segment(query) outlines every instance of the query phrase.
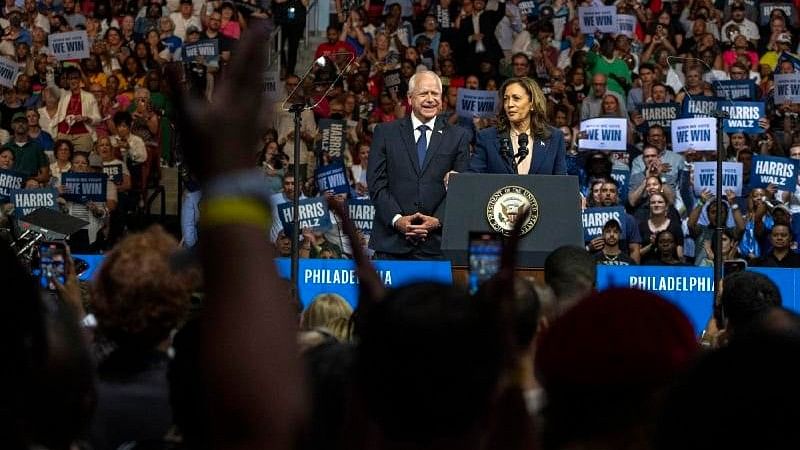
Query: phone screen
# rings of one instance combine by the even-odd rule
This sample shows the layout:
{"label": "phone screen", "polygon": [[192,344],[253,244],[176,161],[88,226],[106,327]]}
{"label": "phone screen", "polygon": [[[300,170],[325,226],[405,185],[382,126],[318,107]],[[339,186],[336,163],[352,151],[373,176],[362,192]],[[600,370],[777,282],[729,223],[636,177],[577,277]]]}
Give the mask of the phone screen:
{"label": "phone screen", "polygon": [[39,278],[41,287],[55,292],[56,287],[52,280],[55,277],[62,285],[65,281],[64,273],[67,256],[65,244],[54,242],[45,242],[39,245]]}
{"label": "phone screen", "polygon": [[723,265],[723,269],[722,276],[724,277],[733,273],[744,271],[748,268],[746,260],[741,259],[732,260],[724,261]]}
{"label": "phone screen", "polygon": [[469,288],[471,293],[475,293],[481,284],[496,274],[500,267],[500,262],[503,244],[501,235],[497,233],[481,232],[470,232],[468,249],[469,265]]}

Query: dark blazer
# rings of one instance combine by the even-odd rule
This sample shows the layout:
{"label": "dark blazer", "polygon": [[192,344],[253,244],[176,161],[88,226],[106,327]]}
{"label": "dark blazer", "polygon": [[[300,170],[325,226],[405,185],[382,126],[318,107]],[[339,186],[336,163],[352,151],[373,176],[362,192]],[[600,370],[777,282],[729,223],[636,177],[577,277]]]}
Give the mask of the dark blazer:
{"label": "dark blazer", "polygon": [[[508,132],[499,133],[495,127],[491,127],[481,130],[477,135],[475,152],[470,161],[468,172],[481,173],[515,174],[510,161],[500,153],[500,138],[509,138]],[[566,175],[566,162],[565,157],[566,151],[563,133],[558,128],[550,127],[550,137],[544,140],[534,138],[528,145],[532,146],[533,160],[528,174]]]}
{"label": "dark blazer", "polygon": [[434,231],[425,242],[411,243],[391,225],[396,214],[409,215],[419,212],[425,215],[434,216],[443,222],[446,192],[443,179],[449,171],[463,172],[467,169],[470,139],[467,132],[459,127],[450,125],[440,116],[436,120],[422,168],[419,165],[411,118],[407,117],[389,123],[376,125],[369,156],[367,179],[371,198],[376,212],[369,246],[376,251],[400,255],[415,252],[415,256],[441,257],[441,228]]}
{"label": "dark blazer", "polygon": [[[484,35],[482,41],[485,48],[484,55],[494,61],[499,61],[503,56],[503,51],[495,35],[495,30],[500,21],[504,18],[506,9],[505,1],[498,3],[498,10],[488,10],[484,9],[479,18],[479,22],[480,32]],[[478,66],[479,60],[474,57],[479,54],[475,53],[476,46],[476,42],[469,42],[469,37],[475,33],[471,15],[461,20],[461,25],[459,31],[459,39],[462,49],[462,54],[467,57],[466,62],[458,61],[459,67],[463,64]]]}

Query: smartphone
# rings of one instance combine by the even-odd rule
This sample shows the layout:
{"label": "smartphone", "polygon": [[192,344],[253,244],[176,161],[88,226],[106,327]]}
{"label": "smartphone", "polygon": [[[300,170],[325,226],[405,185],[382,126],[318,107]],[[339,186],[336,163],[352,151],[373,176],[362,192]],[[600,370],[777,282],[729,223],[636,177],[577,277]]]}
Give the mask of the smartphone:
{"label": "smartphone", "polygon": [[51,291],[56,291],[56,287],[52,280],[57,279],[62,285],[65,281],[65,266],[67,261],[68,255],[66,244],[62,242],[43,242],[39,244],[39,257],[38,274],[40,282],[40,286]]}
{"label": "smartphone", "polygon": [[503,237],[500,233],[488,232],[469,232],[468,252],[469,266],[469,287],[470,293],[475,293],[482,284],[496,274],[500,267],[501,257],[503,245]]}
{"label": "smartphone", "polygon": [[724,277],[737,272],[741,272],[746,270],[748,266],[746,261],[742,259],[735,259],[733,260],[724,261],[723,266],[722,276]]}

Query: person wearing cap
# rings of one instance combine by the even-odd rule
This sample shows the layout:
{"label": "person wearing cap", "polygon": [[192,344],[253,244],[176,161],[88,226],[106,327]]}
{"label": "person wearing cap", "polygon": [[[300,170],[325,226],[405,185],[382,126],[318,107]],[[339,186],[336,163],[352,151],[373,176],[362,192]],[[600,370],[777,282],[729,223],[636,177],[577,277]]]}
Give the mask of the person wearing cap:
{"label": "person wearing cap", "polygon": [[[626,212],[622,218],[624,221],[625,235],[621,236],[621,240],[626,244],[618,247],[637,263],[640,261],[641,237],[636,220],[632,215]],[[600,195],[601,207],[612,207],[621,206],[619,198],[617,182],[612,179],[606,179],[602,185]],[[601,236],[595,238],[588,242],[588,250],[591,252],[601,251],[604,247],[604,238]]]}
{"label": "person wearing cap", "polygon": [[619,246],[621,233],[621,224],[615,219],[611,219],[603,225],[602,232],[603,248],[593,256],[598,265],[624,266],[636,265],[636,262],[621,250]]}
{"label": "person wearing cap", "polygon": [[28,120],[24,112],[16,112],[12,118],[12,125],[13,135],[11,140],[4,147],[13,150],[15,163],[14,170],[23,174],[28,177],[34,177],[41,183],[47,183],[50,179],[49,161],[42,148],[38,143],[31,141],[28,134],[29,130],[28,124]]}
{"label": "person wearing cap", "polygon": [[740,3],[731,6],[731,20],[722,26],[721,39],[723,43],[730,43],[734,36],[729,35],[728,28],[735,25],[738,29],[738,34],[744,35],[750,43],[757,44],[760,38],[760,34],[758,26],[753,22],[746,18],[745,5]]}
{"label": "person wearing cap", "polygon": [[177,12],[173,12],[169,16],[175,26],[173,33],[184,42],[186,40],[189,28],[193,27],[199,30],[202,26],[198,16],[193,15],[193,4],[192,0],[180,0],[179,8]]}
{"label": "person wearing cap", "polygon": [[791,53],[792,35],[787,31],[778,35],[771,49],[763,55],[760,60],[760,64],[765,64],[769,66],[771,71],[775,70],[780,56],[783,52]]}

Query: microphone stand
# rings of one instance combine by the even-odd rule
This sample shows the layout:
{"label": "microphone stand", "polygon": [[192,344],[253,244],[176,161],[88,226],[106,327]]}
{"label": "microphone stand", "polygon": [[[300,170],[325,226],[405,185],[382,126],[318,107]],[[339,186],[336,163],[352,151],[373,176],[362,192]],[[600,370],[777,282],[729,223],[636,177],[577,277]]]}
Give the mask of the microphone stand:
{"label": "microphone stand", "polygon": [[[723,123],[725,119],[729,118],[729,114],[721,109],[718,108],[711,112],[711,116],[716,119],[717,136],[716,174],[715,183],[716,221],[715,234],[717,238],[714,247],[713,269],[714,295],[714,306],[719,302],[720,286],[723,275],[724,256],[722,254],[722,239],[726,226],[726,222],[723,218],[722,197],[723,199],[723,162],[725,158],[725,150],[723,141],[724,133]],[[714,75],[713,70],[705,61],[695,58],[686,58],[671,56],[667,58],[670,65],[670,59],[676,59],[688,61],[696,61],[703,65],[710,73],[713,81],[717,83],[715,88],[719,88],[721,85]],[[721,322],[718,326],[723,328],[724,324]],[[669,70],[675,70],[671,65]],[[729,215],[733,210],[729,208]],[[721,315],[724,319],[724,310]],[[732,102],[728,96],[727,101]],[[691,98],[686,90],[688,98]]]}
{"label": "microphone stand", "polygon": [[[282,105],[283,109],[293,114],[294,133],[293,158],[294,163],[292,172],[295,182],[295,187],[292,199],[292,214],[291,259],[291,295],[294,302],[300,303],[299,292],[299,239],[300,235],[299,224],[299,202],[303,182],[300,177],[300,167],[301,113],[306,110],[315,108],[322,102],[354,61],[353,55],[349,53],[336,53],[327,57],[323,56],[313,61]],[[302,88],[307,77],[316,68],[323,68],[331,63],[336,70],[336,78],[330,84],[328,88],[316,103],[308,106],[304,101],[300,102],[295,101],[295,93]],[[347,56],[347,62],[343,69],[339,70],[334,58]]]}

